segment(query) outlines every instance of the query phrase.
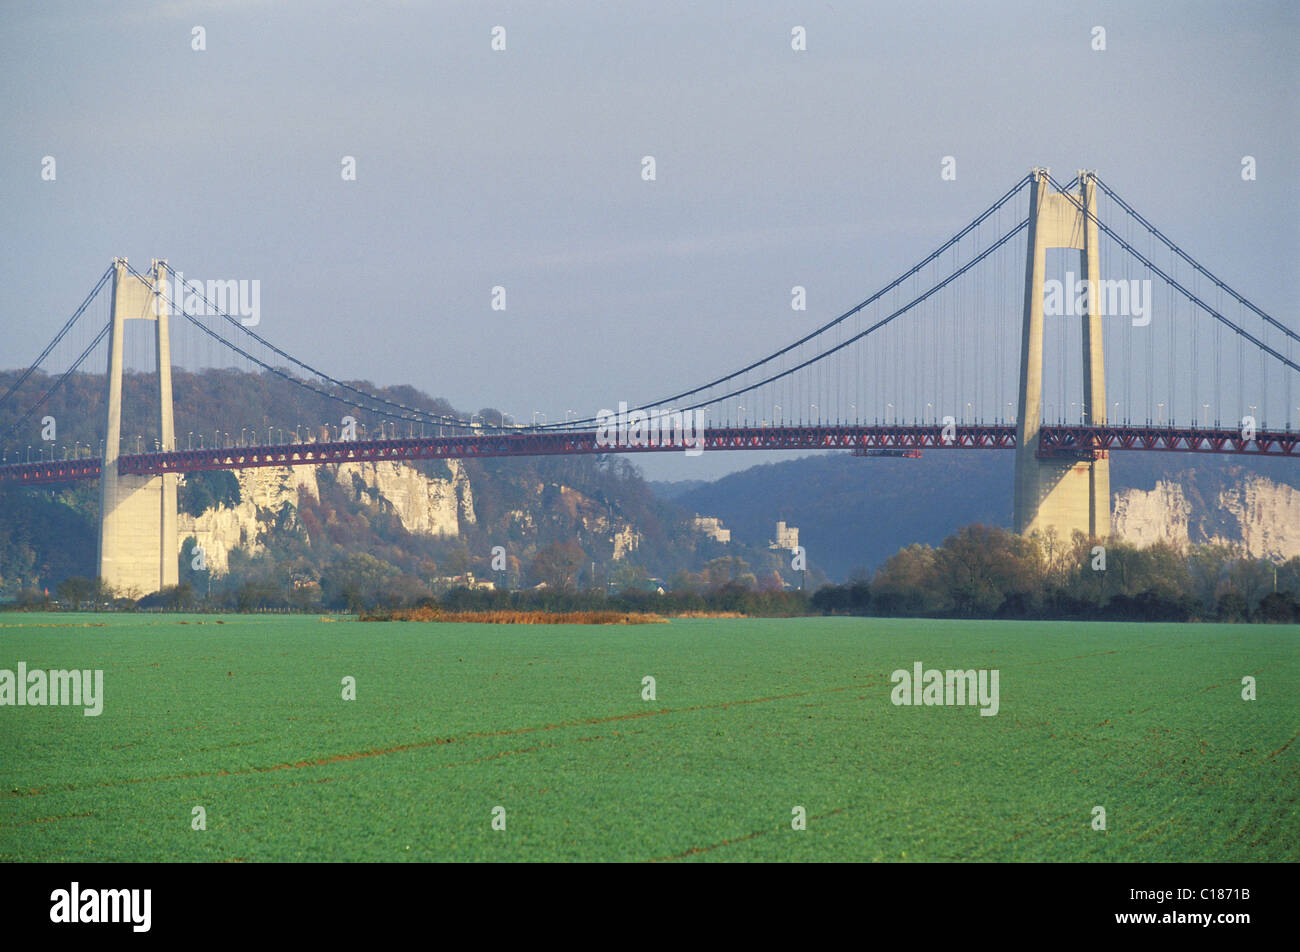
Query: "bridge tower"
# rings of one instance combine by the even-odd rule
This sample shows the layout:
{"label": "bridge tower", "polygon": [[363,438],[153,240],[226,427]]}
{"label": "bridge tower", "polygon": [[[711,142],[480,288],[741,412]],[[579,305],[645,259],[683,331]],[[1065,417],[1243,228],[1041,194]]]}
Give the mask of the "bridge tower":
{"label": "bridge tower", "polygon": [[1110,535],[1109,461],[1103,451],[1082,450],[1074,456],[1038,458],[1042,408],[1044,280],[1047,248],[1079,249],[1082,280],[1089,283],[1087,315],[1082,316],[1083,424],[1096,426],[1107,422],[1101,318],[1099,311],[1099,230],[1096,219],[1096,173],[1081,170],[1076,198],[1089,217],[1065,194],[1051,192],[1047,169],[1032,170],[1020,370],[1014,498],[1014,522],[1017,533],[1055,528],[1061,539],[1068,541],[1076,529],[1090,538],[1104,538]]}
{"label": "bridge tower", "polygon": [[159,386],[159,430],[162,451],[175,450],[166,261],[154,259],[149,281],[130,273],[125,257],[114,260],[111,327],[108,360],[104,465],[101,480],[101,510],[97,562],[99,576],[116,589],[142,596],[178,583],[177,498],[177,475],[145,476],[118,473],[117,461],[120,453],[123,361],[126,321],[145,320],[153,322]]}

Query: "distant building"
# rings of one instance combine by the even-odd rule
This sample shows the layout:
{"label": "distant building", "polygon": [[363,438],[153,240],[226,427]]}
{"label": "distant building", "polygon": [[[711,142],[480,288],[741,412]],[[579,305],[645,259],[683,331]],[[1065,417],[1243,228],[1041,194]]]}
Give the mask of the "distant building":
{"label": "distant building", "polygon": [[731,530],[724,528],[719,517],[707,517],[696,515],[693,521],[694,528],[719,543],[728,544],[731,538]]}
{"label": "distant building", "polygon": [[484,579],[476,579],[472,571],[461,575],[439,577],[431,580],[436,588],[444,588],[465,587],[471,589],[493,590],[496,586],[494,582]]}
{"label": "distant building", "polygon": [[770,549],[794,551],[799,545],[798,528],[786,525],[785,521],[777,521],[776,526],[776,539],[768,545]]}

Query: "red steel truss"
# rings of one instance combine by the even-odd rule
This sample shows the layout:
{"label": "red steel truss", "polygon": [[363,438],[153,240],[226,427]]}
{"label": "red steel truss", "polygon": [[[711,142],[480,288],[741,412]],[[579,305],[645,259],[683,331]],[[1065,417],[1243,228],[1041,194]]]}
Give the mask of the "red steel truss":
{"label": "red steel truss", "polygon": [[[421,438],[271,445],[123,455],[118,459],[119,473],[146,475],[273,466],[314,465],[360,461],[401,461],[526,456],[688,451],[679,437],[650,446],[606,445],[598,444],[596,431],[526,430],[513,432]],[[861,455],[895,455],[913,457],[925,449],[1014,449],[1017,441],[1014,424],[959,424],[946,430],[941,424],[853,425],[817,425],[715,428],[704,431],[704,450],[804,450],[907,451],[885,454],[865,452]],[[1044,457],[1098,458],[1111,451],[1159,451],[1297,457],[1300,431],[1259,431],[1248,441],[1238,429],[1205,429],[1131,425],[1073,426],[1042,426],[1037,455]],[[99,477],[103,463],[98,458],[0,465],[0,482],[24,484],[52,483]]]}
{"label": "red steel truss", "polygon": [[0,483],[32,484],[65,482],[75,480],[98,478],[101,472],[103,463],[99,458],[83,459],[6,464],[0,466]]}

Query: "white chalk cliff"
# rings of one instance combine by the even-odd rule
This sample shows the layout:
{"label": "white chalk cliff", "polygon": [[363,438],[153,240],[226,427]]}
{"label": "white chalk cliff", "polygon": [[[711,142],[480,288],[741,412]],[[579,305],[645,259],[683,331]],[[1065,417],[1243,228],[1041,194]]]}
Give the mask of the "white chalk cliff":
{"label": "white chalk cliff", "polygon": [[316,467],[267,467],[234,471],[239,481],[241,501],[235,507],[220,506],[208,509],[196,518],[182,511],[178,516],[178,552],[182,550],[186,538],[193,536],[204,552],[207,568],[216,575],[224,575],[229,569],[229,553],[237,548],[254,555],[263,548],[260,536],[280,519],[295,521],[301,491],[319,500],[318,469],[331,470],[337,484],[356,495],[363,493],[390,506],[405,529],[413,534],[458,537],[463,527],[476,521],[471,487],[460,461],[448,460],[449,479],[429,478],[412,466],[398,462],[353,462]]}
{"label": "white chalk cliff", "polygon": [[1115,493],[1112,526],[1114,534],[1135,545],[1147,546],[1160,540],[1182,547],[1191,544],[1223,543],[1239,546],[1251,557],[1283,560],[1300,555],[1300,490],[1253,474],[1246,474],[1236,485],[1219,492],[1211,505],[1197,507],[1187,496],[1184,486],[1180,482],[1160,480],[1151,491],[1131,489]]}

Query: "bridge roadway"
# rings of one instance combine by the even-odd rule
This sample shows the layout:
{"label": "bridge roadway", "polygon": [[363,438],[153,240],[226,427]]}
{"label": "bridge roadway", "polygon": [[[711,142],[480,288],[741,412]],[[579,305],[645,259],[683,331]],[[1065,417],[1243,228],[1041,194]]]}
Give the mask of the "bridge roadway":
{"label": "bridge roadway", "polygon": [[[601,445],[594,430],[520,429],[469,435],[248,446],[121,455],[119,473],[141,475],[274,466],[313,465],[359,461],[402,461],[631,452],[686,452],[679,436],[655,445]],[[840,450],[1015,449],[1017,428],[1012,424],[957,424],[946,432],[943,424],[852,425],[842,424],[705,428],[704,450]],[[1057,425],[1041,427],[1037,456],[1089,458],[1113,451],[1156,451],[1300,457],[1300,430],[1258,430],[1252,439],[1245,439],[1241,430],[1130,425]],[[97,478],[102,470],[102,459],[84,458],[0,465],[0,483],[38,484]]]}

